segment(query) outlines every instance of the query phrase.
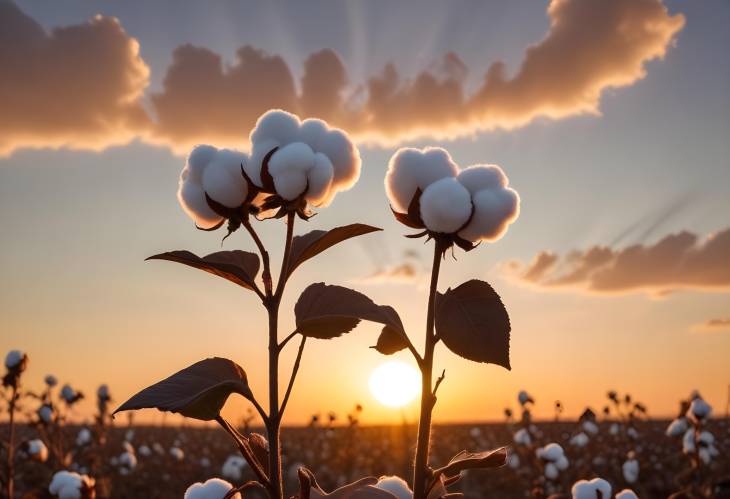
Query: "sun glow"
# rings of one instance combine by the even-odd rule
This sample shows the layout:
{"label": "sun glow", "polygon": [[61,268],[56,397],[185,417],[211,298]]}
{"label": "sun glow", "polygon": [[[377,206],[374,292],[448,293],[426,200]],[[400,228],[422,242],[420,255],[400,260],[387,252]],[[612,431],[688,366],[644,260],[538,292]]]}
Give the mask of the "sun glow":
{"label": "sun glow", "polygon": [[390,407],[400,407],[404,406],[416,398],[420,390],[420,376],[417,370],[410,365],[400,361],[389,361],[377,367],[372,373],[369,380],[369,387],[371,392],[378,401],[383,404]]}

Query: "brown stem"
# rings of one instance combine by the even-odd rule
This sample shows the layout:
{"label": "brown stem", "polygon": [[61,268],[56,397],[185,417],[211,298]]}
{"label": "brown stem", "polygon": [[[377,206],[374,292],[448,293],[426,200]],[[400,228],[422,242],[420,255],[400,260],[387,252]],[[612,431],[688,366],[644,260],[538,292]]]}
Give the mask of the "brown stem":
{"label": "brown stem", "polygon": [[258,461],[242,436],[233,427],[229,422],[219,415],[216,420],[219,424],[236,442],[239,450],[254,472],[261,483],[265,486],[269,484],[269,480]]}
{"label": "brown stem", "polygon": [[14,459],[15,447],[14,443],[15,435],[15,423],[14,418],[17,399],[17,380],[15,384],[12,385],[11,397],[8,408],[9,416],[9,434],[7,452],[7,460],[6,467],[7,471],[6,484],[6,493],[8,498],[12,499],[14,494]]}
{"label": "brown stem", "polygon": [[[261,256],[263,265],[262,278],[264,284],[265,296],[269,297],[272,293],[272,279],[270,269],[270,264],[269,255],[256,231],[251,224],[249,220],[245,220],[242,224],[249,233],[256,245]],[[264,300],[264,296],[256,286],[253,290]]]}
{"label": "brown stem", "polygon": [[302,336],[296,359],[292,371],[289,382],[279,413],[283,414],[286,408],[300,365],[307,336]]}
{"label": "brown stem", "polygon": [[435,243],[428,303],[424,360],[420,365],[422,377],[422,389],[419,424],[413,482],[414,494],[414,499],[426,499],[427,487],[427,480],[429,476],[428,465],[432,413],[436,400],[432,387],[433,365],[434,352],[437,339],[434,332],[435,314],[435,301],[441,260],[445,249],[437,238]]}
{"label": "brown stem", "polygon": [[275,291],[265,302],[269,318],[269,416],[266,426],[269,443],[269,467],[270,491],[271,499],[283,499],[283,493],[280,434],[281,414],[279,407],[278,380],[278,367],[280,350],[278,340],[278,313],[282,295],[288,276],[288,270],[293,237],[294,213],[290,212],[287,216],[287,226],[285,247],[278,282]]}

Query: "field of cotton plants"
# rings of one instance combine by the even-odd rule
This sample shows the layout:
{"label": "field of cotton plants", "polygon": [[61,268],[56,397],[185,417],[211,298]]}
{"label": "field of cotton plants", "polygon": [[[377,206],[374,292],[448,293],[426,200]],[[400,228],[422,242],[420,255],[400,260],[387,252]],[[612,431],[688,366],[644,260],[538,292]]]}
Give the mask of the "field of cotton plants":
{"label": "field of cotton plants", "polygon": [[[726,457],[730,444],[730,419],[713,416],[712,409],[696,391],[678,402],[679,412],[674,421],[651,419],[645,406],[627,394],[606,393],[606,405],[597,412],[587,408],[578,421],[560,419],[561,403],[555,403],[555,421],[532,421],[531,412],[537,400],[524,390],[516,395],[515,410],[505,409],[502,423],[432,426],[431,460],[445,463],[465,449],[484,448],[498,449],[496,460],[484,469],[464,467],[448,477],[449,497],[558,498],[598,499],[730,497],[730,462]],[[192,425],[158,426],[133,425],[133,418],[110,418],[111,389],[102,384],[95,393],[97,412],[94,418],[81,425],[67,422],[66,416],[85,395],[68,385],[59,386],[53,375],[45,377],[46,388],[41,394],[24,390],[21,383],[29,356],[19,351],[10,351],[5,360],[3,411],[11,419],[2,424],[2,478],[4,495],[27,498],[172,498],[269,497],[263,488],[242,485],[257,483],[258,474],[223,430]],[[412,425],[362,426],[358,420],[365,408],[357,404],[348,415],[313,416],[308,427],[282,428],[281,438],[287,445],[282,453],[283,485],[287,497],[377,498],[412,498],[410,486],[400,478],[411,474],[417,428]],[[265,467],[269,450],[265,428],[250,427],[251,416],[232,426],[234,431],[253,453],[253,463]],[[309,496],[301,493],[304,484],[311,487]]]}

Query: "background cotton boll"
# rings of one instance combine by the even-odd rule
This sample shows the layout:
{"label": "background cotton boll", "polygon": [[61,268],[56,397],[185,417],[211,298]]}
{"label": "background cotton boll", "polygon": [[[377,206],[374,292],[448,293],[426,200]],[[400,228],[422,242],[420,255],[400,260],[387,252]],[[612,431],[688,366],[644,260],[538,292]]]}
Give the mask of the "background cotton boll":
{"label": "background cotton boll", "polygon": [[531,438],[529,432],[523,428],[519,430],[514,434],[514,441],[519,445],[527,446],[531,445]]}
{"label": "background cotton boll", "polygon": [[570,441],[571,445],[578,447],[585,447],[589,442],[589,438],[585,433],[581,432],[573,436]]}
{"label": "background cotton boll", "polygon": [[712,411],[712,407],[701,398],[695,398],[691,403],[689,408],[687,412],[687,417],[694,420],[702,420],[706,418],[710,415]]}
{"label": "background cotton boll", "polygon": [[585,480],[581,480],[575,483],[572,488],[572,493],[573,499],[610,499],[611,495],[612,487],[606,480],[600,478],[596,478],[589,481]]}
{"label": "background cotton boll", "polygon": [[529,402],[533,402],[531,397],[525,390],[521,390],[518,394],[518,400],[521,405],[524,405]]}
{"label": "background cotton boll", "polygon": [[22,362],[24,354],[18,350],[12,350],[7,353],[5,360],[5,366],[7,369],[11,369],[17,366]]}
{"label": "background cotton boll", "polygon": [[622,472],[625,479],[627,483],[634,483],[638,480],[639,474],[639,465],[638,461],[634,459],[630,459],[623,463],[622,468]]}
{"label": "background cotton boll", "polygon": [[205,202],[205,192],[212,199],[230,208],[236,208],[242,205],[248,195],[248,185],[240,170],[240,166],[245,160],[245,155],[231,151],[221,150],[205,169],[202,176],[203,198]]}
{"label": "background cotton boll", "polygon": [[551,480],[556,480],[559,475],[559,471],[557,467],[554,463],[550,462],[545,465],[544,469],[544,473],[547,478]]}
{"label": "background cotton boll", "polygon": [[420,202],[420,212],[424,223],[429,230],[436,232],[448,234],[456,232],[468,221],[472,211],[472,205],[469,193],[454,177],[439,179],[427,187],[423,192]]}
{"label": "background cotton boll", "polygon": [[565,470],[569,467],[569,462],[566,456],[564,455],[559,458],[555,462],[556,465],[559,470]]}
{"label": "background cotton boll", "polygon": [[630,489],[623,489],[615,495],[615,499],[638,499],[638,496]]}
{"label": "background cotton boll", "polygon": [[58,471],[53,477],[49,486],[49,492],[60,499],[80,499],[82,496],[82,488],[92,488],[94,485],[94,480],[90,477],[73,472],[65,471]]}
{"label": "background cotton boll", "polygon": [[245,460],[241,456],[235,455],[230,455],[223,464],[222,468],[221,473],[224,477],[234,481],[237,481],[241,479],[243,472],[243,470],[247,464]]}
{"label": "background cotton boll", "polygon": [[599,431],[599,429],[597,425],[593,422],[589,420],[583,422],[582,426],[585,431],[593,435],[596,435]]}
{"label": "background cotton boll", "polygon": [[419,188],[422,192],[431,184],[446,177],[454,177],[458,169],[446,150],[439,148],[428,148],[424,150],[409,148],[401,148],[391,157],[385,179],[386,193],[393,208],[398,212],[405,213],[413,197]]}
{"label": "background cotton boll", "polygon": [[381,477],[375,487],[379,489],[384,490],[393,494],[399,499],[412,499],[413,494],[408,485],[404,480],[396,476],[391,476],[387,477]]}
{"label": "background cotton boll", "polygon": [[519,197],[516,191],[508,188],[493,190],[481,190],[471,197],[474,208],[474,213],[470,222],[463,230],[459,232],[459,236],[470,241],[483,240],[493,242],[502,237],[510,224],[516,220],[519,214]]}
{"label": "background cotton boll", "polygon": [[184,458],[184,453],[181,448],[176,447],[172,447],[169,451],[170,455],[176,460],[181,462]]}
{"label": "background cotton boll", "polygon": [[29,456],[33,459],[40,462],[45,462],[48,457],[48,449],[42,440],[38,439],[34,439],[27,442],[27,451]]}
{"label": "background cotton boll", "polygon": [[57,378],[53,375],[47,375],[44,379],[45,382],[48,387],[52,387],[56,386],[58,382]]}
{"label": "background cotton boll", "polygon": [[309,171],[307,176],[308,188],[306,198],[312,205],[319,206],[326,204],[331,200],[333,193],[330,192],[332,186],[334,171],[332,164],[328,157],[321,153],[315,153],[314,165]]}
{"label": "background cotton boll", "polygon": [[[184,499],[223,499],[226,495],[233,487],[229,482],[218,478],[212,478],[203,483],[199,482],[190,486],[185,492]],[[241,495],[238,493],[230,497],[234,499],[241,499]]]}
{"label": "background cotton boll", "polygon": [[82,428],[77,435],[76,441],[76,445],[80,447],[88,444],[91,442],[92,436],[91,431],[87,428]]}
{"label": "background cotton boll", "polygon": [[666,435],[672,437],[677,437],[682,435],[687,430],[688,426],[688,422],[686,418],[682,417],[676,419],[671,422],[666,431]]}

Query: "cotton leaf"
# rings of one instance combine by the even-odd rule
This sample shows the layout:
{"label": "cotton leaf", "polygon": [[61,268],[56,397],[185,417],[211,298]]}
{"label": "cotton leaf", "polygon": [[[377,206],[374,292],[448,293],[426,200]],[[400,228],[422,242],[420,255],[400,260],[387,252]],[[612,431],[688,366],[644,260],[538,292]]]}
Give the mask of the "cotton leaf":
{"label": "cotton leaf", "polygon": [[260,265],[259,259],[256,254],[239,250],[215,252],[201,258],[191,252],[183,250],[178,250],[155,255],[147,258],[147,260],[165,260],[179,263],[202,270],[221,277],[248,289],[253,289],[256,276]]}
{"label": "cotton leaf", "polygon": [[443,294],[437,294],[435,324],[437,334],[451,351],[464,358],[474,361],[499,365],[510,370],[509,352],[510,324],[508,314],[499,296],[488,283],[478,280],[470,280],[453,289],[449,289]]}
{"label": "cotton leaf", "polygon": [[248,384],[245,370],[231,360],[217,357],[200,361],[141,391],[122,404],[113,414],[122,411],[150,408],[181,414],[187,417],[206,421],[215,419],[231,393],[238,393],[251,401],[253,396]]}

